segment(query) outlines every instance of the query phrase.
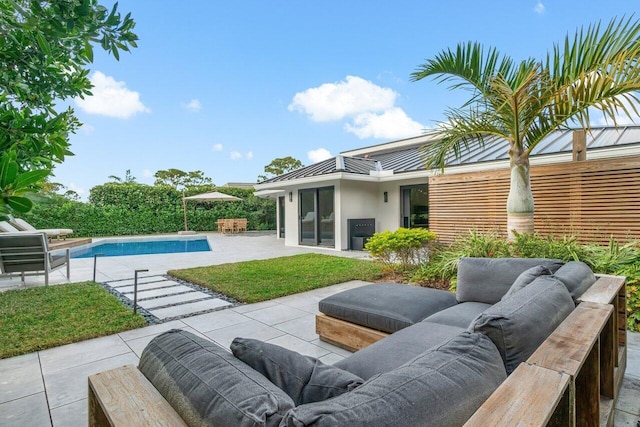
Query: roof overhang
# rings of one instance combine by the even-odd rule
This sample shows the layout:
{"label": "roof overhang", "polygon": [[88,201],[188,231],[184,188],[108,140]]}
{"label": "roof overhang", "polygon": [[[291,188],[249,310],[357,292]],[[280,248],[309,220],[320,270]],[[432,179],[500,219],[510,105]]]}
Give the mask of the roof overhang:
{"label": "roof overhang", "polygon": [[[344,172],[338,172],[285,181],[281,181],[255,185],[256,190],[255,195],[261,197],[269,197],[270,192],[280,192],[282,196],[288,187],[303,187],[326,183],[332,181],[343,180],[378,183],[399,181],[439,175],[444,174],[439,170],[433,170],[422,169],[413,171],[402,172],[386,171],[371,171],[369,175]],[[635,144],[587,150],[587,160],[618,158],[635,155],[640,155],[640,144]],[[478,172],[509,168],[509,159],[491,161],[452,166],[445,168],[444,175]],[[531,166],[554,164],[572,161],[574,155],[570,152],[540,155],[530,157]]]}

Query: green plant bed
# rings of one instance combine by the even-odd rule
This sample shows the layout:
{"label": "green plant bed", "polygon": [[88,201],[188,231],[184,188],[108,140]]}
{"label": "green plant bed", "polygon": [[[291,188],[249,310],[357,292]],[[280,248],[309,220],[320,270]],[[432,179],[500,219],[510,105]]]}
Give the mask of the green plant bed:
{"label": "green plant bed", "polygon": [[208,288],[246,303],[254,303],[310,290],[352,280],[372,281],[382,276],[382,266],[371,261],[316,254],[304,254],[265,260],[261,260],[169,271],[170,275]]}
{"label": "green plant bed", "polygon": [[92,282],[78,283],[0,292],[0,359],[112,334],[145,326],[146,322],[142,316],[132,314],[131,310],[125,307],[119,300],[97,284]]}

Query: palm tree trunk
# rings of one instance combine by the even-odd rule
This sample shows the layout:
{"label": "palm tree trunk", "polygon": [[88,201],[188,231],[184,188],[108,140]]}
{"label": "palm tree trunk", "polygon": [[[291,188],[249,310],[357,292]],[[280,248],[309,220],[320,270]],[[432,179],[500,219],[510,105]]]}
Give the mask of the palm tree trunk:
{"label": "palm tree trunk", "polygon": [[524,153],[514,153],[513,148],[510,152],[511,159],[510,164],[511,173],[510,180],[510,189],[507,201],[507,224],[508,240],[513,241],[515,237],[514,231],[520,234],[534,232],[534,202],[531,190],[529,169],[530,169],[528,154]]}

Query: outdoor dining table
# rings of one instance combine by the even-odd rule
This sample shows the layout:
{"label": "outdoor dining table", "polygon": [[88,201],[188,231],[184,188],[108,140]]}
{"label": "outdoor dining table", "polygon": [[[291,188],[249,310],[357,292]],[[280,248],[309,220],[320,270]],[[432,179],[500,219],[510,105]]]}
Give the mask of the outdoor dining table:
{"label": "outdoor dining table", "polygon": [[217,224],[218,231],[222,232],[223,234],[230,233],[236,233],[243,232],[247,230],[247,219],[241,218],[234,219],[218,219]]}

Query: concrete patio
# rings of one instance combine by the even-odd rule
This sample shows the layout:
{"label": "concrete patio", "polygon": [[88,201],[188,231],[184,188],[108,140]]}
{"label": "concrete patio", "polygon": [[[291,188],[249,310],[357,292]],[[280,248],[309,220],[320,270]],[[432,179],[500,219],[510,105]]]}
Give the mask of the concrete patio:
{"label": "concrete patio", "polygon": [[[315,333],[314,320],[319,300],[337,292],[366,284],[358,280],[260,303],[234,307],[108,336],[7,359],[0,360],[0,426],[87,426],[87,377],[92,374],[127,364],[136,364],[143,349],[154,336],[172,328],[185,329],[209,339],[228,349],[230,342],[237,336],[261,339],[318,358],[326,363],[333,363],[351,353],[319,340]],[[99,259],[97,281],[119,280],[132,277],[135,269],[149,269],[149,275],[165,273],[169,269],[274,257],[307,252],[319,252],[344,256],[361,257],[367,256],[359,252],[341,252],[319,249],[287,248],[272,235],[225,236],[212,233],[209,237],[213,251],[204,253],[116,257]],[[640,421],[640,334],[630,333],[628,343],[628,365],[617,407],[615,425],[636,427]],[[93,259],[72,260],[72,281],[91,280]],[[0,290],[17,286],[0,280]],[[26,286],[39,286],[38,279],[31,278]],[[66,282],[61,274],[53,278],[56,283]]]}

